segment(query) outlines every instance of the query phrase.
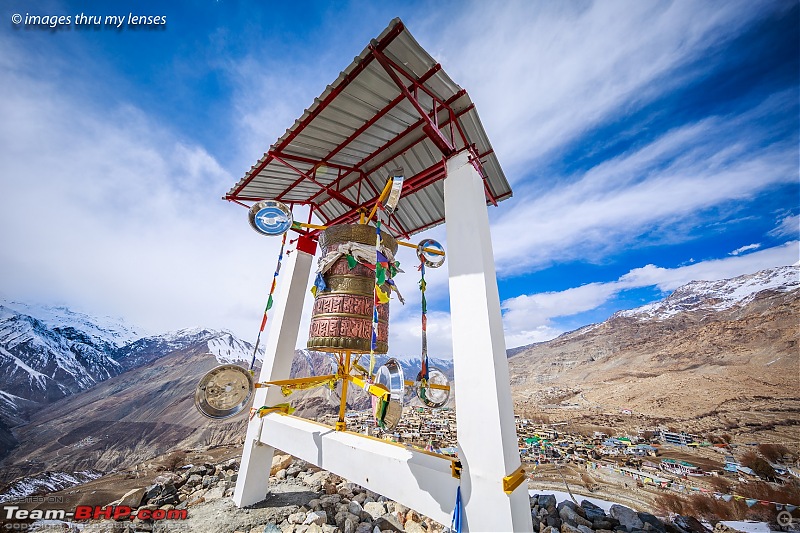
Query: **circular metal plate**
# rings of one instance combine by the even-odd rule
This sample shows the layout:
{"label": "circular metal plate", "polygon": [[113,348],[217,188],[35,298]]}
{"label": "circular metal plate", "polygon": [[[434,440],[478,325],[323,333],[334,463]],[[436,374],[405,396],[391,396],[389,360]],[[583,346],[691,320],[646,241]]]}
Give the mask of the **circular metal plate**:
{"label": "circular metal plate", "polygon": [[289,208],[281,202],[273,200],[263,200],[254,204],[249,211],[249,221],[254,230],[262,234],[270,236],[277,236],[281,235],[290,229],[293,223],[293,217]]}
{"label": "circular metal plate", "polygon": [[231,417],[242,411],[249,401],[254,389],[254,384],[252,376],[249,371],[237,365],[229,364],[216,367],[205,374],[196,387],[195,400],[195,406],[203,415],[213,419],[222,419]]}
{"label": "circular metal plate", "polygon": [[[376,383],[381,385],[390,391],[389,405],[387,406],[383,421],[384,429],[390,431],[394,429],[400,421],[402,414],[403,399],[405,392],[405,385],[403,371],[398,361],[391,357],[385,364],[380,367],[376,373]],[[374,411],[378,404],[377,399],[373,399],[373,414],[378,414]]]}
{"label": "circular metal plate", "polygon": [[[441,267],[445,260],[445,254],[442,245],[433,239],[424,239],[417,245],[417,256],[427,267],[436,268]],[[442,255],[435,254],[425,249],[436,249],[440,251]]]}
{"label": "circular metal plate", "polygon": [[[422,375],[420,371],[416,380],[419,384],[416,391],[417,395],[424,405],[431,408],[439,408],[445,405],[449,399],[450,393],[450,389],[442,389],[429,387],[421,385]],[[436,368],[429,368],[428,373],[428,378],[427,383],[431,385],[436,385],[449,386],[449,381],[445,374],[440,370]]]}

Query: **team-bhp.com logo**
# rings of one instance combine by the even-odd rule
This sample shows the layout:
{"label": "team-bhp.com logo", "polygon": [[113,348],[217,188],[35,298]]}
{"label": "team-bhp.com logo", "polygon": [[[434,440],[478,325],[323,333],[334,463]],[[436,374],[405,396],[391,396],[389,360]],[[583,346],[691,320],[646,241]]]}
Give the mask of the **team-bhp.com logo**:
{"label": "team-bhp.com logo", "polygon": [[68,519],[79,520],[102,519],[125,520],[136,518],[143,520],[186,520],[188,515],[186,509],[173,509],[169,510],[159,509],[141,509],[135,510],[127,506],[77,506],[74,512],[68,512],[64,510],[46,510],[38,509],[30,510],[22,509],[16,506],[4,506],[4,517],[9,520],[43,519],[52,520],[64,520]]}

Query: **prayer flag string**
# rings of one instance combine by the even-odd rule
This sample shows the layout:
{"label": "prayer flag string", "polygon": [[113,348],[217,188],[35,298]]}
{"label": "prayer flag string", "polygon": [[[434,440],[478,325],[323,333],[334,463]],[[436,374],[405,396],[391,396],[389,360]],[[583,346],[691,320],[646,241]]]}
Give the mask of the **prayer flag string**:
{"label": "prayer flag string", "polygon": [[275,272],[274,273],[272,282],[267,302],[262,319],[249,370],[252,371],[254,367],[261,336],[265,328],[268,318],[268,312],[271,308],[273,304],[273,294],[275,290],[280,270],[285,247],[287,233],[285,232],[283,235]]}

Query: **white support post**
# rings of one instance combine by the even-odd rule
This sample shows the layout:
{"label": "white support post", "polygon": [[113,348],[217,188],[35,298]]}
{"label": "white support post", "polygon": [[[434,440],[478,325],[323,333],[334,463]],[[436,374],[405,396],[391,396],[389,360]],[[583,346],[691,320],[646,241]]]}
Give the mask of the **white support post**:
{"label": "white support post", "polygon": [[458,391],[456,398],[459,457],[462,463],[461,492],[464,506],[463,531],[532,531],[532,525],[526,481],[508,496],[503,489],[503,478],[515,472],[521,464],[519,454],[510,388],[506,351],[484,188],[482,177],[469,161],[469,153],[465,150],[448,159],[444,191],[453,347],[454,376]]}
{"label": "white support post", "polygon": [[[284,260],[280,282],[270,317],[271,324],[265,346],[265,355],[258,381],[268,381],[289,379],[307,287],[310,270],[316,245],[312,240],[300,236],[296,250]],[[267,494],[271,466],[274,450],[272,446],[264,445],[259,441],[260,435],[261,419],[255,416],[248,426],[241,463],[233,498],[235,504],[239,507],[251,505],[263,500]],[[273,405],[285,401],[278,387],[256,388],[253,405],[257,408],[263,405]]]}

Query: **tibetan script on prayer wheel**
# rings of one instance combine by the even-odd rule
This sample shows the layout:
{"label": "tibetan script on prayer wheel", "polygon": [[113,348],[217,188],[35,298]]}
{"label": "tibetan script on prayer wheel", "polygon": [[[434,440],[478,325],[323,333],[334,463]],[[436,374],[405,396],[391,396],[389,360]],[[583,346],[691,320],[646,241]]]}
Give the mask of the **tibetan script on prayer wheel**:
{"label": "tibetan script on prayer wheel", "polygon": [[[325,287],[316,291],[309,337],[307,345],[309,349],[332,350],[349,350],[355,352],[370,352],[372,334],[375,276],[374,272],[376,231],[375,226],[363,225],[339,225],[329,227],[320,234],[319,243],[323,254],[320,263],[325,265],[321,272]],[[388,332],[389,304],[378,304],[378,324],[376,353],[385,354],[388,350]],[[382,232],[382,247],[393,255],[398,250],[394,237]],[[371,263],[371,268],[364,265],[365,261]],[[384,290],[388,292],[388,287],[384,285]],[[360,260],[355,261],[354,256]]]}
{"label": "tibetan script on prayer wheel", "polygon": [[[308,342],[308,349],[333,350],[349,350],[355,352],[369,352],[372,339],[372,320],[375,280],[374,264],[375,260],[375,227],[361,224],[347,224],[330,227],[320,234],[319,243],[322,250],[321,264],[326,264],[321,272],[325,288],[316,292]],[[375,353],[386,353],[389,349],[389,303],[378,304],[378,340]],[[381,246],[393,256],[397,251],[397,243],[392,236],[381,232]],[[370,263],[371,268],[364,265],[365,259]],[[383,289],[388,293],[388,287],[384,284]],[[356,262],[353,256],[361,260]]]}

